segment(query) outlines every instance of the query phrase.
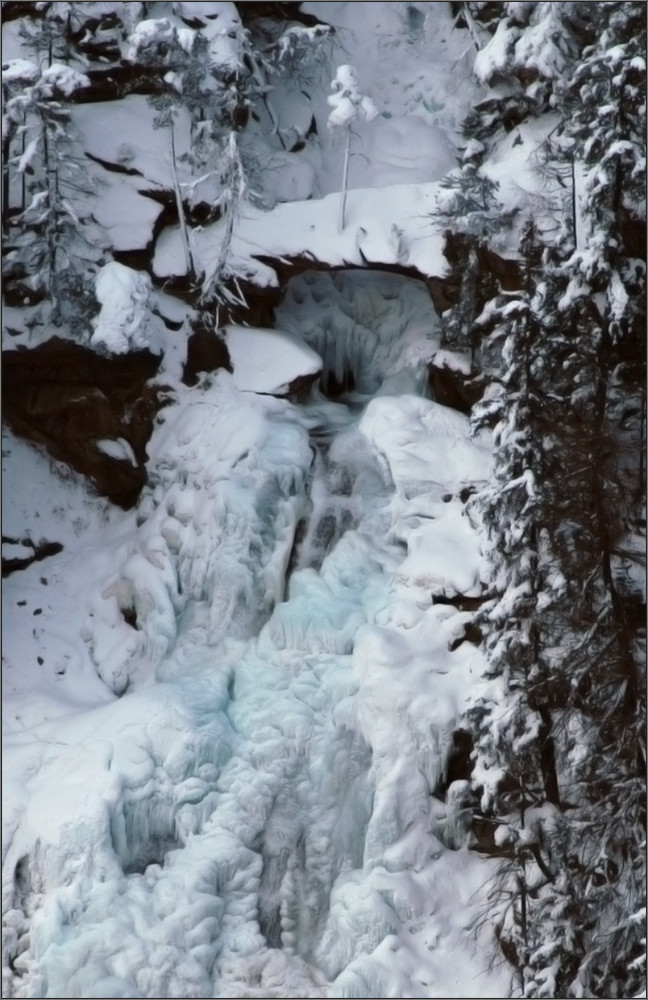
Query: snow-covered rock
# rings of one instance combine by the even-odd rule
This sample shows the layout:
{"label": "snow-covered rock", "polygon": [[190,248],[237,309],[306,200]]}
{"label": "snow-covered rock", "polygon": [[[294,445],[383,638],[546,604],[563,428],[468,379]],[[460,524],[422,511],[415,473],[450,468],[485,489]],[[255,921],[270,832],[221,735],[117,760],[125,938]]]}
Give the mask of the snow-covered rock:
{"label": "snow-covered rock", "polygon": [[[236,218],[230,244],[228,273],[261,286],[275,286],[278,281],[276,273],[264,259],[305,258],[335,266],[383,264],[405,265],[419,272],[422,277],[441,277],[448,273],[448,263],[443,254],[444,242],[443,229],[435,217],[439,186],[435,183],[415,185],[402,185],[381,189],[358,189],[348,192],[345,229],[340,233],[337,224],[339,194],[329,195],[321,199],[280,204],[268,212],[249,205],[242,206]],[[229,238],[226,219],[193,231],[191,240],[192,252],[200,270],[210,280],[221,263],[223,242]],[[154,274],[160,278],[186,275],[187,268],[179,226],[163,229],[156,244],[153,265]]]}
{"label": "snow-covered rock", "polygon": [[290,387],[296,380],[314,376],[322,370],[322,358],[311,348],[284,331],[232,325],[226,325],[225,330],[226,342],[232,365],[234,382],[240,390],[286,396]]}
{"label": "snow-covered rock", "polygon": [[95,280],[95,293],[101,307],[99,314],[93,322],[94,330],[91,340],[93,347],[107,350],[112,353],[122,354],[134,349],[143,348],[149,346],[149,301],[152,286],[148,274],[136,271],[113,260],[100,269]]}

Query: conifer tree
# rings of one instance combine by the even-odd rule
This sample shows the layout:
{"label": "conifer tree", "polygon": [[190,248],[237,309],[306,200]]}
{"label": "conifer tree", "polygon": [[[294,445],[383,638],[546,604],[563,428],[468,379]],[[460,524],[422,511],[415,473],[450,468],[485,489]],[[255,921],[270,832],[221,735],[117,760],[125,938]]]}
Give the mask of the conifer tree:
{"label": "conifer tree", "polygon": [[345,211],[346,207],[352,126],[357,121],[371,121],[377,116],[378,111],[370,97],[360,93],[356,71],[351,66],[343,65],[337,68],[335,77],[331,84],[333,93],[326,99],[332,108],[328,120],[328,126],[330,130],[343,129],[345,136],[345,148],[338,229],[341,233],[345,226]]}
{"label": "conifer tree", "polygon": [[[32,64],[33,72],[17,63],[9,63],[3,74],[6,89],[4,137],[7,148],[7,169],[23,176],[29,174],[20,212],[10,215],[11,245],[4,259],[5,275],[22,287],[26,295],[39,298],[49,294],[52,304],[52,318],[55,323],[68,323],[77,333],[85,329],[93,304],[88,262],[99,258],[101,251],[95,248],[96,229],[83,214],[83,199],[87,191],[84,167],[70,152],[73,131],[68,101],[75,91],[89,82],[86,76],[56,61],[41,71]],[[22,152],[11,153],[22,138]]]}
{"label": "conifer tree", "polygon": [[[560,241],[543,244],[528,226],[520,251],[525,277],[524,293],[492,299],[481,316],[482,360],[491,384],[475,418],[495,426],[497,481],[493,491],[474,500],[489,530],[494,598],[483,614],[489,670],[485,687],[468,714],[476,736],[475,781],[482,791],[482,806],[498,825],[496,839],[507,858],[495,897],[501,948],[517,969],[523,994],[530,997],[632,996],[640,989],[645,950],[641,913],[645,898],[645,683],[637,619],[615,569],[614,554],[638,520],[637,499],[644,496],[642,452],[641,384],[644,379],[645,268],[636,234],[643,211],[645,74],[645,8],[636,2],[592,5],[534,4],[526,24],[514,24],[507,6],[503,31],[512,32],[508,49],[514,72],[520,75],[527,61],[560,115],[553,151],[584,183],[575,193],[573,217],[564,219]],[[552,61],[540,29],[547,18],[557,18],[570,27],[570,47]]]}

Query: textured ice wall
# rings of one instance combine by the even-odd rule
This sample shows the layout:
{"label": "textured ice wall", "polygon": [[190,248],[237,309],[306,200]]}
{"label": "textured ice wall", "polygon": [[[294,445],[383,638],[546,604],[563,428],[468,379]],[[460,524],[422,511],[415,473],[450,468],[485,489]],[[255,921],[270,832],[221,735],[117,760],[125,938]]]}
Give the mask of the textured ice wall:
{"label": "textured ice wall", "polygon": [[324,361],[324,377],[340,389],[354,389],[363,394],[376,394],[386,382],[386,392],[401,372],[401,383],[394,390],[399,392],[421,388],[424,380],[422,372],[423,363],[429,360],[438,344],[438,320],[428,292],[423,283],[384,272],[367,270],[352,272],[342,270],[322,273],[308,272],[289,281],[284,300],[276,312],[277,324],[300,337],[316,350]]}

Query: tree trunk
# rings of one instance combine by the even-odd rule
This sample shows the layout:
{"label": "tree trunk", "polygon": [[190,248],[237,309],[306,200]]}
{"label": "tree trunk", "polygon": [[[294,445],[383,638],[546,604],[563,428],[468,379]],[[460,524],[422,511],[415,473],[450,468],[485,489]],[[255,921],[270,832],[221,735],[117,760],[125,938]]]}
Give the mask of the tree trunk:
{"label": "tree trunk", "polygon": [[351,132],[349,127],[347,130],[347,137],[344,162],[343,171],[343,180],[340,206],[339,225],[340,234],[345,228],[345,213],[347,194],[348,174],[350,151]]}
{"label": "tree trunk", "polygon": [[462,12],[466,25],[467,30],[470,35],[476,50],[478,53],[480,50],[480,46],[477,37],[477,28],[471,12],[467,3],[462,3]]}
{"label": "tree trunk", "polygon": [[544,786],[547,801],[556,806],[560,806],[560,795],[556,767],[554,741],[550,734],[552,723],[550,709],[546,706],[541,706],[538,711],[542,721],[542,733],[541,756],[540,760]]}
{"label": "tree trunk", "polygon": [[5,139],[2,144],[2,230],[5,235],[8,233],[9,225],[8,219],[9,207],[9,200],[10,180],[9,167],[10,145],[9,140]]}
{"label": "tree trunk", "polygon": [[262,100],[267,111],[273,126],[274,132],[277,136],[284,150],[286,150],[286,145],[280,131],[279,123],[271,107],[266,95],[263,95]]}
{"label": "tree trunk", "polygon": [[195,270],[190,245],[188,228],[186,222],[181,191],[176,166],[176,156],[173,121],[170,126],[171,166],[172,176],[180,229],[184,251],[188,277],[191,278],[195,276]]}
{"label": "tree trunk", "polygon": [[571,160],[572,200],[571,208],[572,214],[572,223],[574,239],[574,245],[576,251],[578,248],[578,228],[576,178],[575,158],[572,153]]}
{"label": "tree trunk", "polygon": [[645,444],[646,416],[646,383],[644,374],[641,391],[641,409],[640,420],[639,443],[639,466],[638,475],[637,498],[641,502],[645,492],[645,458],[644,454]]}

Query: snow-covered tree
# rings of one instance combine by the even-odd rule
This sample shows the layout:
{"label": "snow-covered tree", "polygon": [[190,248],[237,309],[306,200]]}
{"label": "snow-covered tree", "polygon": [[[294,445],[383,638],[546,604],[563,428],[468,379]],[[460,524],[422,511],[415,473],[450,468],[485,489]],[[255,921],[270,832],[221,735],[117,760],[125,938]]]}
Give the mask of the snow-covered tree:
{"label": "snow-covered tree", "polygon": [[[632,659],[618,611],[609,565],[610,529],[615,523],[613,479],[603,445],[607,428],[597,415],[601,370],[597,355],[599,338],[585,299],[564,294],[569,280],[554,251],[540,248],[529,224],[521,247],[525,273],[525,294],[493,302],[481,320],[488,328],[484,357],[491,365],[492,387],[475,416],[495,426],[497,485],[474,501],[489,531],[494,599],[483,614],[489,670],[484,691],[477,696],[468,716],[476,736],[475,781],[482,792],[482,807],[499,825],[497,841],[514,859],[505,868],[497,895],[501,946],[519,970],[525,996],[623,995],[609,970],[600,969],[600,956],[609,956],[609,927],[617,927],[630,963],[636,959],[639,941],[633,916],[642,901],[637,891],[642,837],[640,806],[641,779],[630,746],[636,747],[640,714]],[[629,727],[627,748],[611,748],[612,731]],[[632,860],[624,871],[618,852],[622,844]]]}
{"label": "snow-covered tree", "polygon": [[33,54],[37,63],[51,65],[54,61],[68,62],[71,52],[71,43],[70,34],[73,9],[76,5],[72,3],[55,1],[42,6],[35,18],[24,18],[21,22],[19,32],[22,44],[29,54]]}
{"label": "snow-covered tree", "polygon": [[372,121],[378,114],[378,110],[369,96],[360,93],[359,82],[356,71],[350,65],[342,65],[337,68],[335,77],[331,84],[333,92],[328,98],[328,103],[333,109],[329,115],[327,124],[330,130],[342,129],[345,135],[345,147],[339,221],[339,232],[343,231],[345,224],[345,214],[352,129],[353,124],[359,121]]}
{"label": "snow-covered tree", "polygon": [[470,347],[473,363],[477,346],[477,333],[475,321],[482,307],[495,291],[495,284],[483,262],[483,254],[490,241],[505,230],[510,217],[497,197],[498,184],[482,170],[488,147],[477,139],[468,139],[461,154],[460,165],[441,182],[435,218],[435,222],[446,227],[446,233],[451,234],[454,251],[453,267],[459,284],[458,302],[442,316],[442,335],[445,344],[462,348]]}
{"label": "snow-covered tree", "polygon": [[476,139],[470,139],[461,153],[460,167],[441,182],[442,195],[439,205],[439,217],[460,232],[468,232],[483,238],[500,231],[503,225],[503,208],[496,195],[498,184],[489,177],[482,169],[487,147]]}
{"label": "snow-covered tree", "polygon": [[[29,297],[51,296],[53,322],[71,324],[79,333],[87,322],[93,299],[88,264],[101,256],[101,250],[96,248],[97,228],[87,216],[84,203],[88,193],[84,167],[71,152],[73,130],[68,102],[76,90],[89,84],[86,76],[61,63],[52,63],[41,70],[33,64],[18,59],[8,63],[3,71],[3,85],[5,90],[4,133],[7,172],[25,178],[19,211],[10,213],[8,204],[5,220],[10,220],[10,245],[4,259],[5,275]],[[10,194],[9,179],[6,184],[7,202]]]}
{"label": "snow-covered tree", "polygon": [[[285,146],[268,101],[273,79],[288,68],[302,68],[310,63],[330,30],[290,25],[270,39],[255,36],[241,24],[232,5],[220,5],[214,17],[202,16],[202,8],[185,11],[185,4],[174,4],[175,15],[141,20],[128,38],[128,59],[134,64],[165,69],[150,101],[155,111],[155,126],[168,130],[171,175],[188,274],[196,283],[203,306],[211,302],[243,301],[240,291],[232,292],[225,287],[230,274],[227,264],[232,233],[239,207],[249,190],[248,175],[258,174],[258,142],[246,142],[245,131],[254,108],[265,107],[276,126],[272,129],[279,143]],[[207,274],[198,275],[191,245],[191,213],[197,205],[201,208],[200,223],[220,221],[223,228],[220,253]],[[189,115],[191,126],[190,150],[178,157],[175,146],[174,123],[182,112]]]}

